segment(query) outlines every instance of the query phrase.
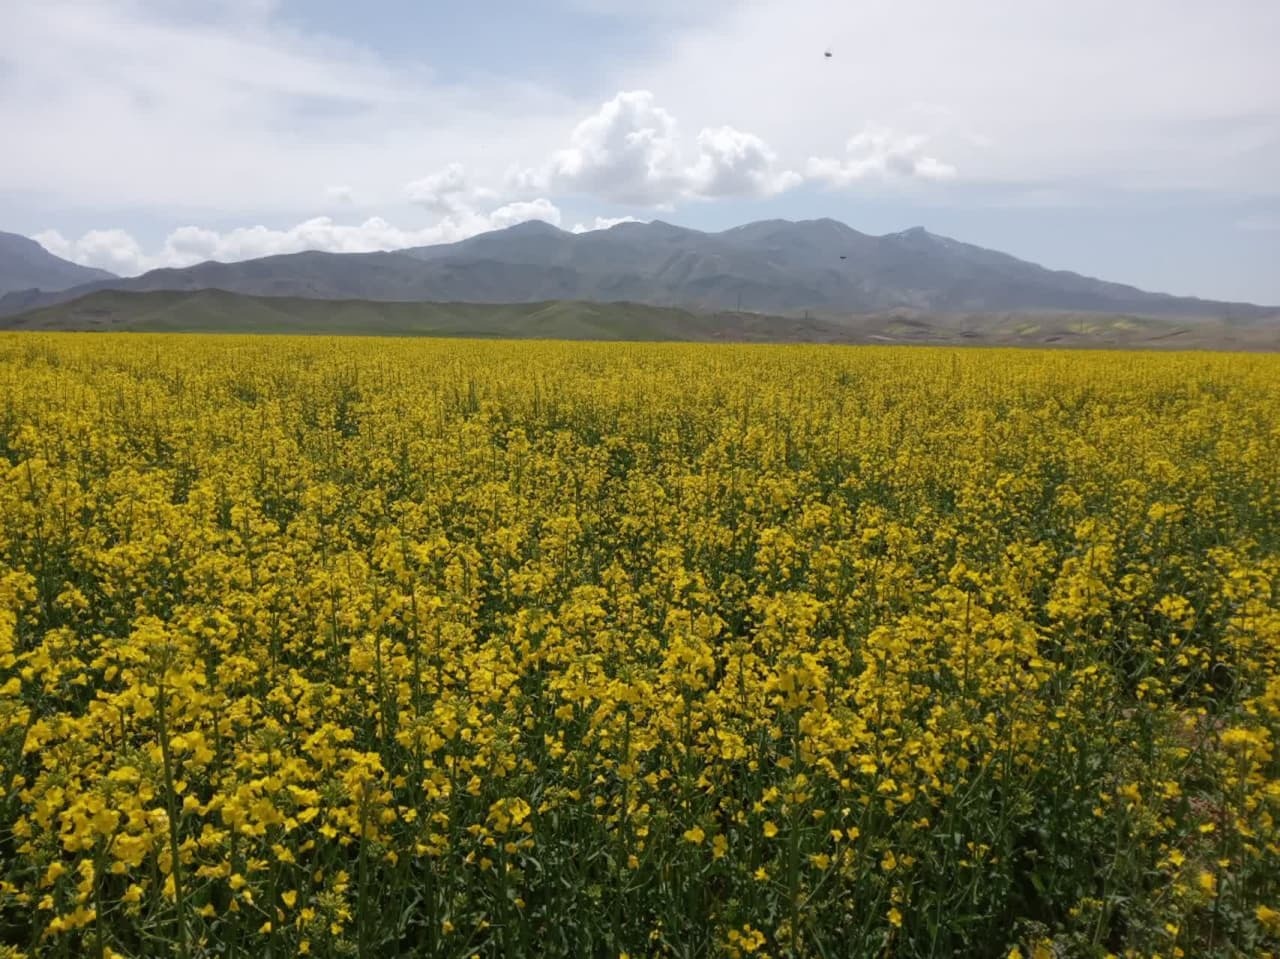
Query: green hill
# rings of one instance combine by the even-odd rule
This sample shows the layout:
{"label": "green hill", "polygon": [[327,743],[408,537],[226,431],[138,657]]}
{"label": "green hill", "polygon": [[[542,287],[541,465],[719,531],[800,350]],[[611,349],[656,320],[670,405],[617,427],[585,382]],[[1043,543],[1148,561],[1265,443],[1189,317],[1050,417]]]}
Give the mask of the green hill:
{"label": "green hill", "polygon": [[1179,320],[1115,314],[1030,312],[935,314],[905,309],[860,315],[823,314],[801,318],[744,312],[705,312],[624,302],[608,303],[557,300],[533,303],[465,303],[393,302],[252,296],[216,290],[143,292],[102,290],[74,300],[0,319],[0,330],[40,330],[428,336],[594,340],[876,343],[1127,348],[1280,350],[1280,323]]}
{"label": "green hill", "polygon": [[0,319],[0,328],[36,330],[339,334],[619,340],[677,340],[792,341],[841,339],[848,332],[836,321],[810,321],[745,313],[715,314],[630,303],[603,303],[574,301],[498,304],[322,300],[286,297],[256,297],[215,290],[142,292],[103,290],[75,300]]}
{"label": "green hill", "polygon": [[210,290],[191,292],[135,292],[107,290],[94,293],[73,302],[51,306],[0,321],[0,326],[15,329],[182,332],[284,333],[580,338],[585,339],[695,339],[699,318],[683,310],[628,304],[556,302],[522,304],[412,303],[260,297]]}

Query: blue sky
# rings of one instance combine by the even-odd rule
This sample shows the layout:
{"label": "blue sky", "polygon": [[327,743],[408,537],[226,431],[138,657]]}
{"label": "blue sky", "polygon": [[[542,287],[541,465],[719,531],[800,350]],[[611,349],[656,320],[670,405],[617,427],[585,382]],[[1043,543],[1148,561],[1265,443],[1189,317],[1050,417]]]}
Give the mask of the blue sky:
{"label": "blue sky", "polygon": [[5,0],[0,6],[0,122],[12,139],[0,156],[0,228],[34,236],[57,254],[124,273],[212,258],[227,260],[302,249],[369,250],[452,240],[533,217],[584,230],[631,216],[715,230],[762,217],[836,217],[868,233],[918,226],[1061,268],[1169,292],[1280,304],[1280,5],[1271,0],[1074,0],[779,0],[464,2],[297,0]]}

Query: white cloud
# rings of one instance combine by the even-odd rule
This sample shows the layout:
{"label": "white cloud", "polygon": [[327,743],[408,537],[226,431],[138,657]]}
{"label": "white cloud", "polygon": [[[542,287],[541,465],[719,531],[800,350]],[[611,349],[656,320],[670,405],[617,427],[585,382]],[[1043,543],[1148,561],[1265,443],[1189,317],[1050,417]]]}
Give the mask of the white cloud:
{"label": "white cloud", "polygon": [[616,202],[646,206],[668,202],[681,188],[681,173],[676,119],[657,104],[649,91],[620,92],[572,130],[568,147],[555,152],[546,166],[540,171],[527,171],[517,177],[517,186],[534,186],[545,183],[550,190],[589,194]]}
{"label": "white cloud", "polygon": [[88,266],[98,267],[115,273],[126,274],[133,272],[136,264],[146,259],[141,247],[129,233],[120,229],[89,230],[76,241],[69,241],[56,230],[49,230],[35,235],[34,239],[55,255]]}
{"label": "white cloud", "polygon": [[43,246],[48,252],[65,259],[70,259],[71,245],[59,230],[49,229],[35,234],[31,238]]}
{"label": "white cloud", "polygon": [[835,187],[843,187],[870,178],[912,178],[930,180],[950,179],[956,175],[956,168],[924,153],[929,137],[921,134],[902,134],[886,127],[871,127],[857,134],[846,142],[846,158],[814,157],[807,162],[806,171],[810,178]]}
{"label": "white cloud", "polygon": [[698,136],[699,158],[687,172],[690,193],[703,197],[748,196],[771,196],[799,185],[803,178],[793,171],[778,169],[776,154],[759,137],[726,126],[701,130]]}
{"label": "white cloud", "polygon": [[561,214],[559,209],[545,198],[539,198],[532,201],[517,201],[506,204],[491,212],[486,216],[476,216],[475,223],[485,222],[483,228],[476,228],[467,220],[467,235],[493,229],[500,229],[533,220],[540,220],[559,227],[561,220]]}
{"label": "white cloud", "polygon": [[464,168],[460,163],[454,162],[437,172],[407,184],[405,192],[409,199],[433,212],[442,213],[454,212],[461,206],[468,189],[468,183]]}
{"label": "white cloud", "polygon": [[754,132],[791,163],[798,157],[841,157],[846,136],[873,118],[897,130],[929,133],[931,155],[959,169],[965,180],[1004,184],[1063,183],[1107,189],[1188,189],[1280,195],[1280,96],[1275,53],[1280,47],[1280,4],[1263,0],[1225,0],[1212,4],[1171,0],[990,0],[962,5],[947,0],[763,0],[727,5],[715,21],[674,33],[661,55],[624,64],[618,85],[648,90],[683,121],[701,126],[727,123]]}
{"label": "white cloud", "polygon": [[613,202],[641,207],[667,207],[682,199],[771,196],[798,185],[802,178],[796,173],[780,169],[776,155],[760,137],[726,126],[704,129],[697,135],[695,157],[687,162],[677,119],[658,104],[650,90],[621,91],[574,127],[566,147],[555,152],[540,168],[514,169],[507,177],[509,190],[583,194]]}
{"label": "white cloud", "polygon": [[578,234],[606,230],[623,223],[636,223],[649,222],[628,216],[614,218],[604,217],[597,217],[589,224],[578,222],[571,228],[571,232]]}
{"label": "white cloud", "polygon": [[562,218],[559,208],[544,198],[528,201],[513,202],[484,213],[463,208],[427,227],[407,230],[376,216],[357,224],[341,224],[328,217],[315,217],[287,229],[274,229],[259,225],[220,232],[193,226],[182,227],[171,232],[159,250],[148,254],[130,233],[118,229],[90,231],[77,240],[69,241],[56,231],[48,230],[33,237],[55,255],[89,266],[96,266],[123,275],[134,275],[161,267],[181,267],[208,260],[232,261],[312,250],[342,253],[383,251],[457,241],[490,230],[499,229],[536,219],[559,225]]}
{"label": "white cloud", "polygon": [[581,108],[547,87],[488,75],[466,84],[440,82],[425,65],[392,61],[365,47],[306,28],[323,18],[291,14],[288,23],[269,0],[217,0],[217,4],[193,4],[186,0],[0,0],[0,126],[22,131],[23,149],[0,151],[0,212],[6,196],[39,195],[52,207],[82,211],[132,209],[226,216],[297,216],[315,207],[317,184],[345,184],[367,207],[407,207],[401,184],[454,159],[478,175],[497,177],[511,157],[495,156],[492,143],[524,144],[538,152],[552,148],[564,117]]}
{"label": "white cloud", "polygon": [[950,179],[956,176],[957,172],[955,167],[928,156],[924,156],[915,160],[913,166],[914,175],[919,178],[931,180],[941,180]]}
{"label": "white cloud", "polygon": [[[843,140],[869,118],[932,137],[913,174],[939,179],[956,166],[967,181],[1108,188],[1181,188],[1280,195],[1280,92],[1273,53],[1280,43],[1280,4],[1258,0],[1225,0],[1213,5],[1164,0],[988,0],[969,6],[942,0],[720,0],[699,5],[667,0],[640,6],[620,0],[564,0],[574,7],[643,27],[644,41],[613,47],[602,38],[598,60],[612,70],[540,72],[537,84],[518,58],[480,67],[433,53],[422,62],[403,61],[324,32],[325,14],[272,0],[0,0],[0,128],[22,131],[22,149],[0,151],[0,216],[37,198],[52,211],[124,210],[183,217],[303,219],[326,183],[346,186],[361,208],[402,219],[410,208],[402,185],[450,162],[463,164],[469,181],[495,187],[510,163],[526,167],[510,184],[520,197],[579,192],[647,209],[699,198],[769,195],[789,188],[808,157],[829,158],[817,168],[829,181],[868,176],[867,159],[845,156]],[[470,204],[498,202],[496,191],[481,197],[472,188]]]}

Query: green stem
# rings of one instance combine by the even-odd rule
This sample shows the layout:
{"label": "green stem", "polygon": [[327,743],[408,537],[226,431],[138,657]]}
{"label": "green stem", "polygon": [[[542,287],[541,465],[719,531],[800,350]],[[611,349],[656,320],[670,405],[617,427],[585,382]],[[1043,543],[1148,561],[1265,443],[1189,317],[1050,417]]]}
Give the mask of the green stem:
{"label": "green stem", "polygon": [[171,870],[175,891],[176,919],[179,941],[178,946],[180,959],[186,959],[190,955],[185,916],[184,893],[181,870],[178,813],[174,787],[173,766],[168,737],[167,716],[167,694],[162,670],[159,686],[157,708],[169,827]]}

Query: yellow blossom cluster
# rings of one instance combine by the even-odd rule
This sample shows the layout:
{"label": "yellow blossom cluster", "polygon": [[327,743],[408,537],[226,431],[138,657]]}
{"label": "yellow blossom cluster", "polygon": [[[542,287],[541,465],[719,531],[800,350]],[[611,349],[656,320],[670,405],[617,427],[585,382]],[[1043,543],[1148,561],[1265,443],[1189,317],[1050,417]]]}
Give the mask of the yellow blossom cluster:
{"label": "yellow blossom cluster", "polygon": [[1280,359],[1268,356],[284,338],[2,334],[0,338],[0,956],[1133,956],[1280,956]]}

